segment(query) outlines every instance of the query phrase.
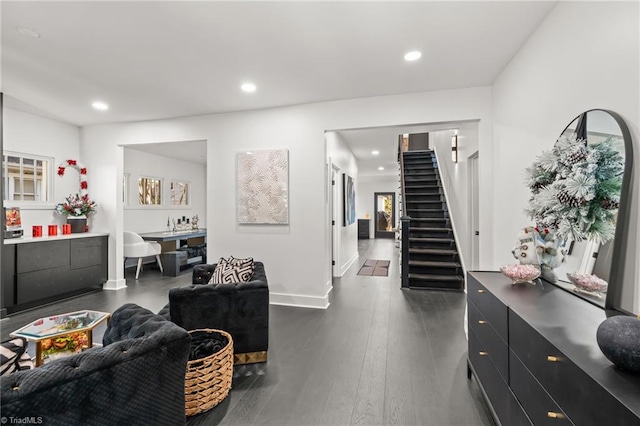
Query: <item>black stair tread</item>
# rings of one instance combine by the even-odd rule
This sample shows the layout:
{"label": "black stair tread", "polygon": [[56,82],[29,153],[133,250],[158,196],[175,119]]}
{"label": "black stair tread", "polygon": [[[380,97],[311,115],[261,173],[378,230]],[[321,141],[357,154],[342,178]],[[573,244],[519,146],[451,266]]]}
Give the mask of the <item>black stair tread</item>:
{"label": "black stair tread", "polygon": [[[409,181],[410,182],[405,182],[405,190],[408,188],[415,189],[419,189],[436,188],[440,189],[442,187],[439,185],[408,185],[408,183],[413,183]],[[415,193],[411,193],[411,195],[415,195]],[[428,195],[430,194],[426,194],[424,195]]]}
{"label": "black stair tread", "polygon": [[424,254],[432,254],[453,255],[457,255],[457,250],[445,249],[422,248],[409,248],[409,253]]}
{"label": "black stair tread", "polygon": [[[407,200],[406,204],[441,204],[445,202],[441,200]],[[412,196],[415,194],[411,194]]]}
{"label": "black stair tread", "polygon": [[436,222],[438,222],[447,221],[450,219],[446,218],[413,218],[412,216],[411,221]]}
{"label": "black stair tread", "polygon": [[456,275],[444,275],[422,274],[415,274],[409,273],[409,279],[417,280],[432,281],[453,281],[458,282],[463,281],[463,277]]}
{"label": "black stair tread", "polygon": [[406,211],[424,212],[444,212],[444,210],[440,208],[438,209],[429,209],[411,208],[407,207]]}
{"label": "black stair tread", "polygon": [[419,169],[414,169],[410,170],[406,170],[405,172],[405,176],[433,176],[437,174],[436,170],[434,169],[428,172],[423,171],[425,170]]}
{"label": "black stair tread", "polygon": [[452,231],[452,228],[429,227],[411,227],[410,230],[411,232],[415,231],[416,232],[422,232],[441,231]]}
{"label": "black stair tread", "polygon": [[[407,203],[410,202],[419,202],[422,200],[413,200],[414,198],[422,196],[432,196],[435,194],[431,193],[426,193],[412,192],[410,193],[406,193],[406,198],[410,198],[412,199],[407,199]],[[444,202],[441,200],[424,200],[425,202],[428,201],[433,201]],[[439,189],[439,186],[432,186],[434,187],[438,187]],[[414,187],[417,188],[419,187]]]}
{"label": "black stair tread", "polygon": [[431,267],[456,268],[461,267],[461,264],[456,262],[450,262],[430,261],[409,260],[409,266]]}
{"label": "black stair tread", "polygon": [[409,241],[424,242],[444,242],[446,243],[455,242],[453,238],[448,238],[428,237],[409,237]]}

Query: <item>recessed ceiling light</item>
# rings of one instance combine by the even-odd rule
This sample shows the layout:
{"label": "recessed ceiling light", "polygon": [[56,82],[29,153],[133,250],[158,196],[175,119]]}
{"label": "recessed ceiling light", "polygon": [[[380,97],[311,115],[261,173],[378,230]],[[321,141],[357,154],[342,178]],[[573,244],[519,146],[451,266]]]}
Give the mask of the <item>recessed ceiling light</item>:
{"label": "recessed ceiling light", "polygon": [[30,37],[35,38],[39,38],[42,36],[38,32],[30,28],[26,27],[17,27],[16,30],[21,34]]}
{"label": "recessed ceiling light", "polygon": [[256,91],[257,87],[254,83],[248,82],[241,84],[241,90],[248,93],[252,93]]}
{"label": "recessed ceiling light", "polygon": [[418,51],[411,51],[407,53],[406,53],[404,57],[405,60],[408,61],[414,61],[420,59],[422,55],[422,53]]}
{"label": "recessed ceiling light", "polygon": [[372,153],[372,155],[379,155],[379,151],[378,150],[374,150],[370,153]]}
{"label": "recessed ceiling light", "polygon": [[384,171],[384,167],[380,166],[379,168],[378,166],[378,170],[382,171],[383,169]]}
{"label": "recessed ceiling light", "polygon": [[96,101],[92,103],[92,107],[97,110],[103,111],[109,109],[109,106],[105,103],[100,101]]}

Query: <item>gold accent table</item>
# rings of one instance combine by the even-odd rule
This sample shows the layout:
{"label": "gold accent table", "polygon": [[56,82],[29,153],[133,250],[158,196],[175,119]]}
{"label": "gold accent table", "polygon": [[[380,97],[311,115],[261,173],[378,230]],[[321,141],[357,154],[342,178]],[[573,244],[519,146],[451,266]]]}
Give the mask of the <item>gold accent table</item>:
{"label": "gold accent table", "polygon": [[66,313],[45,318],[41,318],[11,333],[11,337],[22,337],[35,343],[36,347],[35,366],[38,367],[44,364],[46,360],[63,356],[68,356],[93,346],[93,331],[97,326],[110,318],[110,313],[87,310],[70,313]]}

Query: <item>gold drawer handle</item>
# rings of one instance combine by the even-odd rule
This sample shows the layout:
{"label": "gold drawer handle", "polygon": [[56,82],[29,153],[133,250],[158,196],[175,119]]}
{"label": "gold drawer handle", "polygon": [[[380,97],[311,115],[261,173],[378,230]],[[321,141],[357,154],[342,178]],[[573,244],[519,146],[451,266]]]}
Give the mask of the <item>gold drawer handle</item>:
{"label": "gold drawer handle", "polygon": [[547,413],[547,417],[549,418],[558,419],[563,419],[564,417],[565,416],[561,413],[553,412],[554,411],[550,411]]}
{"label": "gold drawer handle", "polygon": [[484,356],[488,355],[488,352],[482,351],[480,351],[479,354],[480,356]]}
{"label": "gold drawer handle", "polygon": [[478,293],[485,293],[485,290],[481,289],[480,290],[479,288]]}
{"label": "gold drawer handle", "polygon": [[547,356],[547,361],[552,362],[557,362],[560,360],[555,356]]}
{"label": "gold drawer handle", "polygon": [[481,324],[487,324],[488,322],[484,320],[479,320],[478,323]]}

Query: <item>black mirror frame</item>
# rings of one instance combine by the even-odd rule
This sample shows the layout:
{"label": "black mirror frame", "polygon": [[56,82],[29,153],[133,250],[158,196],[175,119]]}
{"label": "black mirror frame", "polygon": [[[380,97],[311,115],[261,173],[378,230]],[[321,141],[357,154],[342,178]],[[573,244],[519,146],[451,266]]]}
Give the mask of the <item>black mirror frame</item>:
{"label": "black mirror frame", "polygon": [[628,316],[633,314],[621,308],[622,300],[622,288],[624,279],[625,255],[628,243],[628,235],[627,230],[630,219],[630,201],[632,185],[633,159],[633,144],[631,134],[623,118],[618,114],[609,110],[596,108],[583,112],[575,118],[566,126],[561,135],[565,133],[571,124],[578,119],[576,133],[579,138],[586,139],[587,113],[594,111],[602,111],[610,115],[617,123],[621,131],[625,149],[625,161],[618,213],[612,251],[612,259],[608,284],[608,288],[604,306],[607,316],[623,314]]}

